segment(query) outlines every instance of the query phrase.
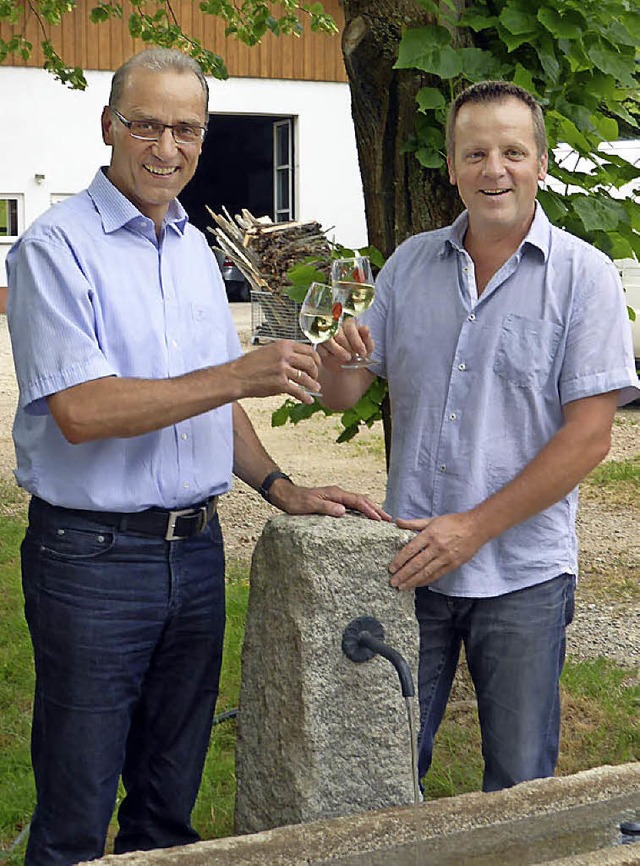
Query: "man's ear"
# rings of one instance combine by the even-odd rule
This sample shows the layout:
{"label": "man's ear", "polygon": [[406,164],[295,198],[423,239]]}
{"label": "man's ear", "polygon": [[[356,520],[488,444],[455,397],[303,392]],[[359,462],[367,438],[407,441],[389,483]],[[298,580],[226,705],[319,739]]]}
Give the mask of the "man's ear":
{"label": "man's ear", "polygon": [[113,145],[113,116],[109,106],[105,106],[102,111],[101,120],[102,135],[103,141],[106,145]]}
{"label": "man's ear", "polygon": [[447,155],[447,165],[450,183],[455,186],[457,183],[453,161],[451,157]]}
{"label": "man's ear", "polygon": [[545,151],[539,162],[538,180],[542,181],[546,177],[548,165],[548,152]]}

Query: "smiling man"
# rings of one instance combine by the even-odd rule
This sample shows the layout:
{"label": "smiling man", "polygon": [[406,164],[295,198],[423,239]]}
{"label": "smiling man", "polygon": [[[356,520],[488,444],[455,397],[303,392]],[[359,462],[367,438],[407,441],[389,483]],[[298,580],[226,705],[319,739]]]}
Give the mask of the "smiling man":
{"label": "smiling man", "polygon": [[235,474],[286,513],[340,515],[354,507],[374,520],[387,516],[364,497],[333,487],[308,489],[294,484],[265,452],[238,399],[284,394],[312,403],[304,387],[317,390],[318,357],[309,345],[281,340],[242,355],[214,255],[176,198],[196,170],[207,122],[208,88],[198,64],[179,52],[153,48],[135,56],[114,74],[109,104],[102,113],[102,133],[113,154],[109,167],[99,170],[88,189],[51,209],[33,224],[10,251],[8,317],[20,394],[14,429],[18,483],[30,493],[29,524],[21,552],[25,609],[34,649],[36,676],[31,753],[38,796],[25,859],[26,866],[64,866],[101,857],[121,775],[126,793],[119,810],[115,853],[185,844],[199,839],[189,820],[200,783],[218,690],[225,619],[224,552],[216,504]]}
{"label": "smiling man", "polygon": [[[358,328],[351,320],[337,336],[320,348],[323,403],[336,410],[353,406],[377,374],[389,381],[393,429],[386,507],[401,526],[417,532],[390,564],[391,584],[401,590],[416,589],[415,604],[420,633],[419,691],[421,720],[418,763],[421,777],[430,767],[434,737],[443,717],[462,644],[476,691],[485,765],[483,787],[487,792],[553,774],[558,754],[560,719],[559,684],[578,568],[575,524],[578,482],[607,454],[615,408],[639,395],[629,324],[617,269],[609,259],[587,244],[550,224],[535,196],[548,164],[543,111],[528,92],[507,82],[481,82],[460,93],[450,109],[447,130],[448,170],[466,209],[452,226],[411,237],[390,257],[377,279],[375,301]],[[374,351],[370,370],[345,370],[339,365],[352,354]]]}

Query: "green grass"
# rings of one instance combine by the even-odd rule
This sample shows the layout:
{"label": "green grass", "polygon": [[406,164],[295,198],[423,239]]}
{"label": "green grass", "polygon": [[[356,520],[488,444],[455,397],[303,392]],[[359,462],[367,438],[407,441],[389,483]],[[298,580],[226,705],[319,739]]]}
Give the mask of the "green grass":
{"label": "green grass", "polygon": [[[0,579],[3,591],[0,597],[0,865],[16,866],[23,861],[24,842],[8,856],[2,856],[29,821],[35,799],[29,757],[29,731],[33,674],[30,642],[23,616],[19,569],[19,549],[25,518],[5,515],[0,522]],[[602,764],[617,764],[640,759],[640,730],[637,722],[640,706],[637,673],[622,670],[604,659],[580,663],[568,660],[562,680],[564,722],[559,771],[562,775]],[[479,734],[475,709],[467,701],[449,708],[437,738],[433,766],[425,781],[427,798],[437,798],[480,789],[482,773]],[[194,813],[194,824],[205,839],[233,834],[235,720],[228,720],[214,726],[201,790]],[[218,714],[237,707],[240,683],[240,659],[249,589],[246,565],[231,562],[227,570],[227,627]]]}
{"label": "green grass", "polygon": [[610,506],[638,508],[640,503],[639,499],[640,489],[640,454],[624,460],[608,460],[598,465],[587,477],[581,485],[581,492],[583,496],[607,502]]}

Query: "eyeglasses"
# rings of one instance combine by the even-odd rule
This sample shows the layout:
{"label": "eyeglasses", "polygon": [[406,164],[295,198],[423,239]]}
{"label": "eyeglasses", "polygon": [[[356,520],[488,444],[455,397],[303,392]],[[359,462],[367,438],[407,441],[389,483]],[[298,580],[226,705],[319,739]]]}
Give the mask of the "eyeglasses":
{"label": "eyeglasses", "polygon": [[174,125],[167,124],[154,120],[128,120],[116,109],[111,106],[111,110],[123,125],[128,128],[130,134],[133,138],[150,141],[160,141],[165,129],[170,129],[176,144],[193,145],[202,142],[206,133],[206,127],[182,123]]}

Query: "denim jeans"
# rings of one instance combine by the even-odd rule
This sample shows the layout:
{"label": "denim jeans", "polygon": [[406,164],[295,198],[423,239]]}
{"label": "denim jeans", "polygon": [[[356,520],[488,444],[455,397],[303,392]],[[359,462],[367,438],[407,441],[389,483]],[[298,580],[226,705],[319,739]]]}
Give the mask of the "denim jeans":
{"label": "denim jeans", "polygon": [[434,738],[444,715],[462,644],[476,693],[484,762],[483,791],[493,791],[512,786],[521,781],[553,775],[558,756],[560,723],[559,680],[564,661],[566,628],[573,616],[575,578],[571,575],[562,575],[544,583],[497,597],[487,598],[450,597],[421,588],[416,591],[416,608],[420,637],[418,685],[420,707],[419,774],[422,779],[431,764]]}
{"label": "denim jeans", "polygon": [[208,746],[218,688],[225,618],[223,545],[217,516],[198,537],[174,541],[123,533],[33,499],[29,524],[21,552],[26,615],[34,650],[36,677],[31,753],[38,795],[25,860],[26,866],[62,866],[101,857],[121,775],[127,793],[118,811],[119,831],[115,841],[115,853],[187,844],[199,838],[190,821]]}

